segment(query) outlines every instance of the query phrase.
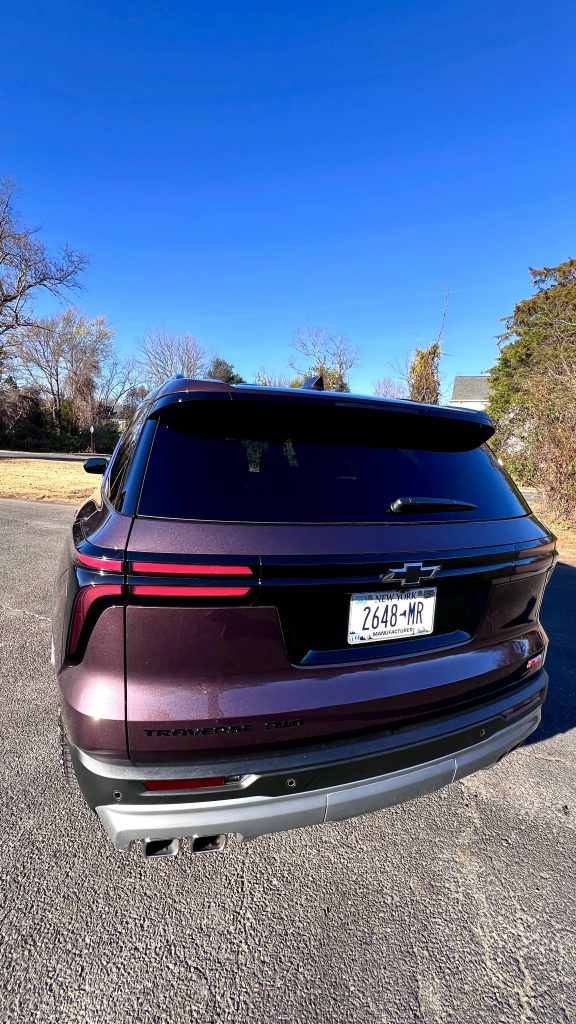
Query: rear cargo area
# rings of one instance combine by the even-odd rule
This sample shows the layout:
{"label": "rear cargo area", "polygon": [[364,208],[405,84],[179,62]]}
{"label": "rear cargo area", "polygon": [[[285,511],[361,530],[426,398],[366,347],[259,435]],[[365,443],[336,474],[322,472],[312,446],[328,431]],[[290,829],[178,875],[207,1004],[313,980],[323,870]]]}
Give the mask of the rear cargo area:
{"label": "rear cargo area", "polygon": [[[171,760],[236,749],[252,750],[362,732],[416,720],[480,699],[483,693],[515,685],[523,676],[527,660],[546,643],[536,615],[553,554],[548,536],[529,516],[498,523],[451,525],[452,550],[439,546],[447,535],[443,525],[427,526],[427,551],[413,546],[423,535],[409,527],[308,527],[269,527],[267,554],[254,555],[254,545],[264,543],[259,526],[178,524],[178,545],[173,532],[150,520],[136,520],[130,539],[130,560],[149,550],[178,562],[189,558],[191,551],[208,564],[214,561],[213,547],[225,558],[254,566],[251,594],[235,607],[206,599],[193,608],[189,601],[166,604],[154,599],[130,600],[126,612],[127,731],[130,755],[135,761]],[[347,643],[348,608],[352,593],[383,589],[382,573],[416,558],[442,566],[434,579],[438,611],[432,635],[350,647]],[[320,555],[318,546],[329,546],[332,553]],[[377,542],[390,553],[373,552]],[[508,544],[490,543],[507,537]]]}

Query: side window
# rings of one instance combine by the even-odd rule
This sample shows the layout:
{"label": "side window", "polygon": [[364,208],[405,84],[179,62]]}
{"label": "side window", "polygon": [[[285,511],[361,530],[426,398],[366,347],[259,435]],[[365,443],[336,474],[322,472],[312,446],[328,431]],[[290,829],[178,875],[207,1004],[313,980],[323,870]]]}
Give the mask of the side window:
{"label": "side window", "polygon": [[122,438],[109,473],[108,482],[108,498],[113,507],[118,511],[122,510],[124,495],[124,485],[127,473],[135,451],[142,427],[149,411],[149,402],[138,409],[127,428]]}

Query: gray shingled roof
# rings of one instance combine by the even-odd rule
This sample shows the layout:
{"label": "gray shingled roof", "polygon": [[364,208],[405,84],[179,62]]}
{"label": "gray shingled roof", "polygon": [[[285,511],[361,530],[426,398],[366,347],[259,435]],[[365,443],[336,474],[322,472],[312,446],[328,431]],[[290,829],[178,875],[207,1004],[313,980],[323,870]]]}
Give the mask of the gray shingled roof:
{"label": "gray shingled roof", "polygon": [[479,375],[477,376],[456,376],[454,380],[452,396],[452,401],[484,401],[488,399],[490,385],[488,377]]}

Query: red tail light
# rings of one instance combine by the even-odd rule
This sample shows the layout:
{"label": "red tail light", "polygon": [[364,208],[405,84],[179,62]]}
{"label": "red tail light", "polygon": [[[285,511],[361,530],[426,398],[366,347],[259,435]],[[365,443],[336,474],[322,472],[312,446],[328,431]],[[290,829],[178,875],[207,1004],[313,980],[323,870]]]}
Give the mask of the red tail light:
{"label": "red tail light", "polygon": [[[207,581],[196,585],[172,585],[168,583],[144,584],[134,584],[130,586],[130,594],[135,597],[204,598],[242,597],[248,595],[251,585],[212,585]],[[145,575],[213,577],[253,576],[252,568],[244,565],[209,565],[205,564],[150,562],[135,561],[129,564],[131,572]]]}
{"label": "red tail light", "polygon": [[251,568],[247,566],[223,565],[211,565],[176,563],[150,562],[135,561],[130,564],[131,572],[149,575],[159,574],[166,575],[207,576],[220,576],[253,575]]}
{"label": "red tail light", "polygon": [[146,790],[153,792],[169,792],[189,790],[193,790],[219,787],[224,785],[226,781],[225,777],[208,777],[207,778],[181,779],[145,781],[143,784]]}
{"label": "red tail light", "polygon": [[157,585],[131,585],[129,589],[132,596],[137,597],[192,597],[196,598],[203,597],[241,597],[249,593],[250,587],[183,586]]}
{"label": "red tail light", "polygon": [[77,593],[72,613],[67,649],[69,656],[73,656],[77,650],[85,621],[89,611],[94,603],[102,598],[116,596],[121,597],[123,592],[122,584],[96,584],[81,588]]}
{"label": "red tail light", "polygon": [[[148,562],[136,561],[129,565],[131,573],[153,576],[157,575],[167,577],[203,577],[197,585],[180,585],[162,581],[152,584],[131,584],[127,590],[132,597],[163,598],[202,598],[206,599],[239,598],[246,596],[251,590],[252,580],[242,580],[242,585],[219,585],[215,577],[253,577],[253,569],[244,565],[211,565],[183,563]],[[71,618],[67,648],[68,656],[74,657],[78,650],[82,633],[87,616],[94,603],[103,598],[122,597],[125,591],[121,583],[107,583],[103,574],[89,585],[80,588],[76,596]],[[76,550],[75,559],[78,566],[90,571],[124,573],[124,560],[93,556]]]}
{"label": "red tail light", "polygon": [[123,561],[112,559],[105,557],[96,557],[88,555],[76,550],[75,555],[76,561],[81,567],[94,570],[117,572],[123,572]]}

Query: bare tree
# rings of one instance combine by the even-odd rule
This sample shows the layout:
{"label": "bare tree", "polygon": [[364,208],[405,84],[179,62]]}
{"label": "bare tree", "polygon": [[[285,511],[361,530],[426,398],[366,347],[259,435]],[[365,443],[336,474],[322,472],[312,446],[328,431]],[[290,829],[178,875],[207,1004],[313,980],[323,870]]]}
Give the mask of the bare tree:
{"label": "bare tree", "polygon": [[374,387],[374,394],[378,397],[383,397],[397,399],[403,399],[407,398],[407,388],[402,382],[390,376],[384,376],[377,381]]}
{"label": "bare tree", "polygon": [[116,408],[126,403],[130,403],[136,391],[140,400],[145,395],[145,389],[140,387],[140,373],[136,358],[132,354],[122,358],[112,351],[110,355],[102,361],[95,385],[94,396],[100,419],[109,419],[114,413]]}
{"label": "bare tree", "polygon": [[113,333],[103,316],[97,317],[93,320],[87,320],[76,311],[68,310],[60,320],[59,329],[63,337],[64,345],[63,357],[66,385],[66,398],[71,401],[74,420],[76,425],[81,428],[87,428],[97,416],[97,393],[103,373],[107,373],[106,366],[114,357],[111,341]]}
{"label": "bare tree", "polygon": [[358,364],[358,349],[353,347],[343,333],[331,334],[324,328],[307,324],[294,331],[292,342],[293,355],[289,364],[301,380],[313,374],[323,375],[325,389],[333,391],[349,391],[349,372]]}
{"label": "bare tree", "polygon": [[94,415],[97,388],[105,367],[112,356],[112,331],[102,316],[89,321],[76,310],[68,309],[62,315],[42,319],[38,324],[20,328],[14,335],[9,364],[10,371],[17,382],[36,388],[40,396],[49,401],[54,423],[59,430],[62,426],[63,402],[69,399],[76,425],[87,426]]}
{"label": "bare tree", "polygon": [[147,388],[141,384],[136,384],[129,389],[123,397],[117,401],[115,408],[115,413],[121,418],[128,421],[135,413],[147,394]]}
{"label": "bare tree", "polygon": [[8,365],[9,372],[19,384],[35,388],[41,397],[49,401],[54,424],[60,427],[62,418],[62,406],[66,377],[64,358],[65,345],[63,335],[58,329],[58,317],[44,318],[35,325],[20,328],[10,354]]}
{"label": "bare tree", "polygon": [[254,375],[254,381],[257,385],[281,388],[285,388],[298,385],[298,382],[293,381],[288,374],[282,373],[275,373],[268,371],[265,367],[261,367]]}
{"label": "bare tree", "polygon": [[186,377],[195,378],[203,377],[207,369],[207,354],[200,344],[189,334],[177,334],[162,328],[156,328],[146,332],[139,344],[139,356],[138,361],[142,378],[150,388],[160,384],[177,373],[183,373]]}
{"label": "bare tree", "polygon": [[38,321],[30,312],[30,301],[35,293],[43,290],[61,299],[67,290],[76,290],[80,287],[78,277],[87,265],[87,256],[65,245],[58,256],[50,256],[44,244],[35,237],[36,231],[21,225],[13,204],[14,184],[6,179],[0,179],[0,338],[21,327],[29,327]]}

